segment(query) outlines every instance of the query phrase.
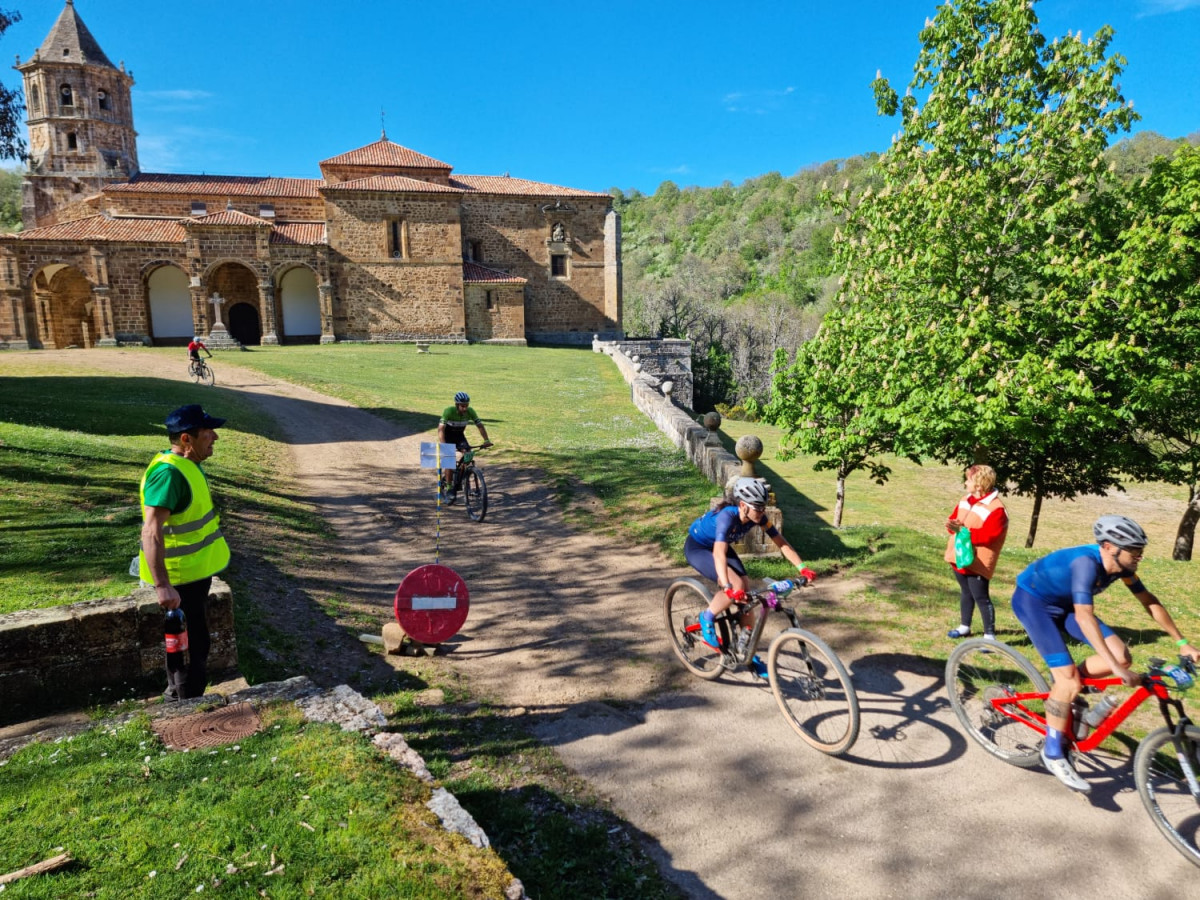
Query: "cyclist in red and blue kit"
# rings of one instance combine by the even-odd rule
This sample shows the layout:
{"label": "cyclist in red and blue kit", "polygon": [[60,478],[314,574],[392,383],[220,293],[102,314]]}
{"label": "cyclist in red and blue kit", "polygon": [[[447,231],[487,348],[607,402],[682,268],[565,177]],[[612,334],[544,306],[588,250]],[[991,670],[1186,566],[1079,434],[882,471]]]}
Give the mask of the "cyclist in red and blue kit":
{"label": "cyclist in red and blue kit", "polygon": [[[1182,654],[1200,661],[1200,652],[1182,637],[1169,613],[1136,574],[1147,540],[1143,528],[1124,516],[1105,515],[1092,526],[1097,543],[1055,551],[1031,564],[1018,575],[1012,603],[1014,612],[1053,674],[1053,684],[1045,706],[1048,734],[1040,755],[1047,769],[1072,790],[1087,793],[1091,786],[1078,775],[1067,758],[1072,702],[1082,689],[1080,670],[1086,678],[1114,675],[1130,686],[1138,685],[1141,676],[1129,670],[1132,660],[1127,645],[1094,612],[1094,596],[1119,579],[1135,595],[1155,622],[1175,640]],[[1061,632],[1090,645],[1095,653],[1076,668]]]}
{"label": "cyclist in red and blue kit", "polygon": [[[742,477],[737,480],[733,493],[737,502],[709,512],[694,521],[689,528],[684,550],[687,560],[700,574],[717,583],[718,589],[709,606],[700,616],[701,637],[714,648],[720,647],[713,619],[735,601],[744,597],[748,583],[744,566],[731,545],[742,538],[754,528],[762,528],[784,555],[808,581],[815,581],[816,573],[806,568],[798,554],[766,517],[767,491],[765,483],[754,477]],[[760,678],[767,678],[766,665],[755,655],[750,666]],[[753,612],[749,612],[742,622],[745,627],[753,626]]]}

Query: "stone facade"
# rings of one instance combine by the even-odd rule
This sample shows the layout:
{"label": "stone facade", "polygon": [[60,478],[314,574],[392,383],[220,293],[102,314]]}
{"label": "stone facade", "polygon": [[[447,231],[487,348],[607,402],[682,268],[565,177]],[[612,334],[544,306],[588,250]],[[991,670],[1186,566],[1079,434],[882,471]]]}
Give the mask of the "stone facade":
{"label": "stone facade", "polygon": [[49,35],[31,59],[17,63],[29,99],[30,165],[25,177],[24,232],[0,238],[0,348],[92,347],[131,342],[171,346],[211,334],[217,314],[235,340],[247,344],[353,341],[399,341],[588,343],[593,334],[621,338],[620,222],[607,195],[504,176],[455,175],[450,165],[382,139],[320,163],[321,179],[140,173],[131,102],[132,73],[112,65],[68,1]]}

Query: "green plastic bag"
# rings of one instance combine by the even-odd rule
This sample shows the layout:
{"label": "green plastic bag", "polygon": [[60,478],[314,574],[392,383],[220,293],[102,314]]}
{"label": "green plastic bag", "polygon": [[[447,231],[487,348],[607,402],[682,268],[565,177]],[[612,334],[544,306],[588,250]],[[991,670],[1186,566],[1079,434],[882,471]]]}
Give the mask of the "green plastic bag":
{"label": "green plastic bag", "polygon": [[962,569],[971,565],[975,559],[975,553],[970,537],[970,530],[966,527],[961,527],[957,532],[955,538],[955,563],[958,568]]}

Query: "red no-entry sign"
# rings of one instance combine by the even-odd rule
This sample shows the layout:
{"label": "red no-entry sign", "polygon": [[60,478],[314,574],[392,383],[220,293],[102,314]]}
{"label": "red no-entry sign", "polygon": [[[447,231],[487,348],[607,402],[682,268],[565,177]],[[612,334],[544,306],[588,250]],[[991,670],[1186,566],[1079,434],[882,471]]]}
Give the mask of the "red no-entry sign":
{"label": "red no-entry sign", "polygon": [[398,587],[395,598],[395,615],[404,632],[416,641],[427,644],[442,643],[457,633],[465,622],[469,609],[469,594],[466,584],[458,574],[446,566],[431,564],[419,567],[408,573]]}

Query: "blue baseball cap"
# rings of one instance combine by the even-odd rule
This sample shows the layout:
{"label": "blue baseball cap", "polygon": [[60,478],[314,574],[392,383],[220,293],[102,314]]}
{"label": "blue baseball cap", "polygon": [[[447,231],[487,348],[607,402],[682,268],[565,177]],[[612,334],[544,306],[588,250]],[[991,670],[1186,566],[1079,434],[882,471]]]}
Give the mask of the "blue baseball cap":
{"label": "blue baseball cap", "polygon": [[204,428],[215,429],[223,426],[227,419],[214,417],[206,413],[199,404],[189,404],[176,409],[167,416],[165,424],[169,434],[175,434]]}

